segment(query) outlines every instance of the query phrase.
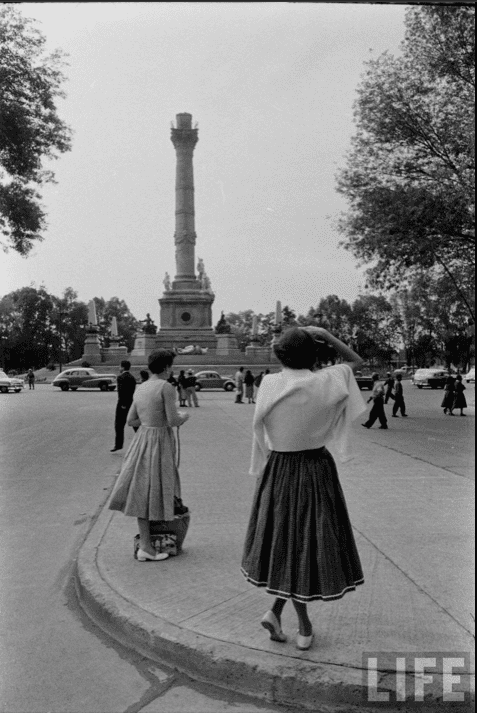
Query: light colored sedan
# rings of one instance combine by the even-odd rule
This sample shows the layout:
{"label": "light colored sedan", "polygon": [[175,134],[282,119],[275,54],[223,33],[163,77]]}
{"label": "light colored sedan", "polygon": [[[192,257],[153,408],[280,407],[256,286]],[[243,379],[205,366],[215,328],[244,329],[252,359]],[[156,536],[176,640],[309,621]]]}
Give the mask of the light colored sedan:
{"label": "light colored sedan", "polygon": [[2,370],[0,370],[0,393],[7,393],[11,391],[18,393],[24,388],[24,381],[16,377],[10,377]]}
{"label": "light colored sedan", "polygon": [[472,367],[465,376],[465,379],[467,383],[471,383],[471,382],[475,383],[475,367]]}

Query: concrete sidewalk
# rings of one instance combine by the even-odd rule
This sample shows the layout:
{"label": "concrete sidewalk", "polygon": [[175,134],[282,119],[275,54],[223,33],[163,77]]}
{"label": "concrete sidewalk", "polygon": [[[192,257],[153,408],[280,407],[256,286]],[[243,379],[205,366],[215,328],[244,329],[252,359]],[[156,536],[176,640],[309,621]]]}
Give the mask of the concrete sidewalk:
{"label": "concrete sidewalk", "polygon": [[[80,551],[77,568],[77,584],[80,603],[97,624],[120,641],[155,660],[173,666],[200,680],[276,703],[313,711],[350,711],[355,704],[361,711],[374,710],[365,682],[363,653],[378,655],[379,691],[390,691],[390,701],[395,700],[396,675],[379,652],[396,652],[406,657],[406,696],[413,702],[416,680],[411,653],[429,657],[430,652],[471,654],[471,675],[461,679],[473,692],[473,569],[472,532],[474,485],[469,479],[388,448],[390,432],[384,432],[381,445],[363,437],[358,421],[353,436],[357,456],[347,464],[338,466],[364,571],[366,583],[337,602],[312,603],[309,609],[315,632],[315,645],[305,653],[295,649],[296,619],[292,604],[286,605],[281,623],[290,640],[285,644],[271,642],[259,621],[273,600],[262,590],[248,585],[239,571],[242,547],[255,483],[248,472],[253,406],[233,404],[233,395],[219,400],[201,394],[201,408],[193,411],[191,420],[181,428],[181,476],[184,502],[191,509],[191,523],[182,555],[157,563],[140,563],[133,559],[133,538],[137,531],[136,521],[104,509]],[[442,700],[442,677],[438,671],[424,689],[426,701],[418,710],[436,711]],[[452,710],[469,710],[468,697],[465,704]]]}

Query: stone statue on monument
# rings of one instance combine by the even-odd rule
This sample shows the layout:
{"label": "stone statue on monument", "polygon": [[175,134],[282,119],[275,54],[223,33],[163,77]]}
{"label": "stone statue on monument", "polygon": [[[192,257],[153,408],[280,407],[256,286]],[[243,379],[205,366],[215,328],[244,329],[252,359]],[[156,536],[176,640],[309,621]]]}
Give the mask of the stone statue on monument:
{"label": "stone statue on monument", "polygon": [[231,332],[231,326],[227,322],[224,315],[224,313],[222,310],[221,316],[216,326],[215,327],[215,332],[218,334],[230,334]]}
{"label": "stone statue on monument", "polygon": [[171,290],[171,282],[170,277],[168,272],[166,272],[165,275],[163,282],[165,292],[166,291],[167,292]]}
{"label": "stone statue on monument", "polygon": [[205,273],[205,269],[204,262],[202,258],[199,258],[198,261],[196,269],[197,269],[198,277],[199,281],[201,281],[203,276]]}

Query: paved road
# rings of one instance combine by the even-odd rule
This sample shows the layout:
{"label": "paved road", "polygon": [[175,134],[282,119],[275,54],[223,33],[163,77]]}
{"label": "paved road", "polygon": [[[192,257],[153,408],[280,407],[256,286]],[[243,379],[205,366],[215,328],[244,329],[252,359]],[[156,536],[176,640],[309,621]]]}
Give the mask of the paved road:
{"label": "paved road", "polygon": [[[2,470],[0,485],[0,519],[2,530],[0,636],[1,653],[0,710],[6,713],[122,711],[133,713],[146,709],[166,713],[174,711],[234,711],[238,713],[284,709],[265,707],[205,687],[133,655],[106,639],[76,609],[70,580],[73,561],[95,515],[110,490],[121,459],[108,453],[112,443],[112,421],[116,395],[89,391],[65,394],[39,384],[35,391],[0,396]],[[473,416],[448,418],[439,409],[442,392],[418,391],[405,384],[410,419],[390,419],[390,431],[355,429],[357,437],[381,443],[384,464],[386,449],[396,449],[422,461],[442,466],[461,477],[471,478],[473,453],[472,436]],[[247,467],[252,406],[236,406],[237,438],[243,439],[244,473]],[[220,392],[202,392],[199,398],[220,404],[234,397]],[[466,391],[469,404],[475,400],[473,386]],[[200,418],[200,409],[193,417]]]}
{"label": "paved road", "polygon": [[0,712],[8,713],[135,713],[153,705],[155,713],[271,713],[285,709],[264,706],[235,695],[193,682],[186,677],[156,665],[126,650],[103,635],[82,613],[76,603],[71,578],[74,560],[92,522],[109,492],[120,464],[120,458],[108,452],[113,444],[112,425],[116,395],[94,391],[63,393],[38,384],[35,390],[0,396],[0,451],[1,455],[0,494],[1,551],[0,556]]}

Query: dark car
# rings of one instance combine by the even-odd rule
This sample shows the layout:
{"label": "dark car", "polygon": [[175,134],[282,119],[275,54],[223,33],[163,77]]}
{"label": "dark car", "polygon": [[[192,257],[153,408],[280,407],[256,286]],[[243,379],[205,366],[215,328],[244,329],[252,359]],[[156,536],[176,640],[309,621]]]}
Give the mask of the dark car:
{"label": "dark car", "polygon": [[98,388],[102,391],[113,391],[116,387],[116,374],[105,374],[99,373],[91,368],[78,368],[66,369],[58,375],[52,382],[53,386],[58,387],[63,391],[71,390],[76,391],[79,387],[92,388]]}
{"label": "dark car", "polygon": [[196,392],[205,389],[222,389],[226,391],[231,391],[235,388],[235,384],[233,378],[229,376],[221,376],[218,372],[206,370],[208,371],[202,371],[195,374],[196,380]]}
{"label": "dark car", "polygon": [[371,374],[364,375],[358,370],[355,374],[355,378],[358,385],[361,390],[367,389],[372,391],[374,384]]}

